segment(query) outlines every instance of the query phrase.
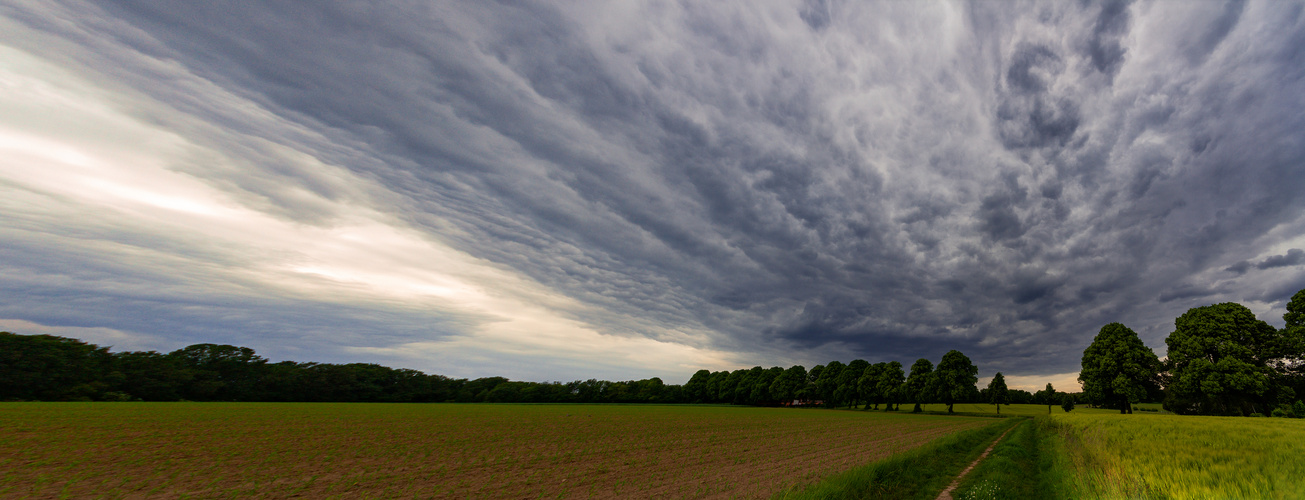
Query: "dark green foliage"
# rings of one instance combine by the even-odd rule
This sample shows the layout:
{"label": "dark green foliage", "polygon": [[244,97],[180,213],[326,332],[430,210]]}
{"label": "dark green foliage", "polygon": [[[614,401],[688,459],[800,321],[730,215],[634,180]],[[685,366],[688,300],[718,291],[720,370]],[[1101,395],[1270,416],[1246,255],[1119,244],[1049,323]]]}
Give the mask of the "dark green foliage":
{"label": "dark green foliage", "polygon": [[880,376],[887,364],[881,362],[866,367],[862,372],[861,376],[858,381],[858,388],[862,400],[866,402],[865,409],[870,409],[872,405],[877,409],[879,404],[883,402],[878,386]]}
{"label": "dark green foliage", "polygon": [[907,399],[914,404],[913,413],[921,412],[921,403],[926,403],[933,399],[936,385],[933,379],[933,364],[929,360],[922,358],[914,362],[904,386]]}
{"label": "dark green foliage", "polygon": [[818,378],[815,382],[817,397],[825,401],[825,405],[829,407],[837,407],[839,402],[836,398],[839,378],[846,366],[838,361],[831,361],[825,365]]}
{"label": "dark green foliage", "polygon": [[1131,413],[1132,403],[1140,402],[1150,395],[1159,393],[1159,373],[1162,366],[1154,352],[1143,343],[1134,331],[1119,323],[1111,323],[1104,326],[1082,355],[1082,369],[1078,378],[1090,403],[1100,406],[1117,407],[1121,413]]}
{"label": "dark green foliage", "polygon": [[1295,418],[1305,418],[1305,403],[1298,399],[1292,407],[1292,412]]}
{"label": "dark green foliage", "polygon": [[707,392],[708,382],[711,377],[711,372],[704,369],[696,372],[684,386],[684,391],[686,396],[690,401],[699,403],[708,401]]}
{"label": "dark green foliage", "polygon": [[1290,397],[1275,380],[1277,374],[1272,367],[1291,354],[1290,347],[1278,330],[1256,318],[1250,310],[1236,303],[1224,303],[1209,306],[1193,308],[1175,320],[1175,329],[1166,340],[1171,379],[1165,403],[1166,409],[1181,414],[1245,415],[1275,406],[1279,396]]}
{"label": "dark green foliage", "polygon": [[112,360],[107,348],[103,348],[74,339],[45,335],[26,336],[0,331],[0,400],[47,400],[52,401],[93,400],[111,388],[105,377],[109,374]]}
{"label": "dark green foliage", "polygon": [[964,402],[976,392],[977,370],[969,358],[959,351],[951,350],[945,354],[934,372],[934,378],[936,385],[936,394],[941,402],[948,405],[948,413],[954,413],[953,406],[955,402]]}
{"label": "dark green foliage", "polygon": [[858,359],[849,363],[839,374],[836,380],[837,385],[835,391],[835,395],[834,400],[840,405],[846,405],[852,407],[856,406],[860,398],[858,383],[865,369],[871,365],[864,360]]}
{"label": "dark green foliage", "polygon": [[804,367],[800,365],[795,365],[784,371],[773,381],[769,389],[773,399],[780,402],[790,401],[802,399],[807,381],[807,373]]}
{"label": "dark green foliage", "polygon": [[1285,322],[1284,329],[1305,328],[1305,288],[1294,294],[1286,306],[1286,312],[1283,317]]}
{"label": "dark green foliage", "polygon": [[0,331],[0,400],[43,400],[174,401],[182,399],[204,401],[405,402],[563,402],[680,403],[687,398],[679,385],[665,385],[660,378],[619,382],[593,380],[564,383],[514,382],[502,377],[465,380],[366,363],[336,364],[281,362],[272,364],[247,347],[199,343],[164,355],[154,351],[109,353],[107,349],[74,339],[44,335],[24,336]]}
{"label": "dark green foliage", "polygon": [[1008,399],[1008,389],[1002,373],[997,372],[987,388],[989,397],[989,402],[997,406],[997,413],[1000,414],[1000,408],[1002,404],[1006,404]]}
{"label": "dark green foliage", "polygon": [[1048,414],[1051,414],[1052,406],[1057,402],[1057,394],[1051,383],[1048,383],[1043,391],[1039,391],[1036,396],[1036,400],[1040,404],[1044,403],[1048,405]]}
{"label": "dark green foliage", "polygon": [[900,403],[903,383],[904,384],[904,374],[901,363],[896,361],[892,361],[885,364],[880,372],[876,382],[876,393],[883,399],[886,404],[885,411],[893,409],[893,403]]}
{"label": "dark green foliage", "polygon": [[1075,398],[1070,394],[1065,394],[1062,398],[1061,405],[1063,410],[1068,413],[1072,411],[1075,407]]}

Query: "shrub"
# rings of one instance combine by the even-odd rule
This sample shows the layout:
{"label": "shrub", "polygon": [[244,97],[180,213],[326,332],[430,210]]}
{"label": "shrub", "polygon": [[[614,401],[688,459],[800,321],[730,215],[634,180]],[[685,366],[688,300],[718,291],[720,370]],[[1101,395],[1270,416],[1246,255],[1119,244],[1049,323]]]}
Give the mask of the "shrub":
{"label": "shrub", "polygon": [[1289,416],[1289,413],[1280,407],[1274,409],[1271,414],[1272,417],[1285,418]]}
{"label": "shrub", "polygon": [[1256,412],[1257,413],[1252,413],[1248,416],[1251,417],[1263,417],[1264,415],[1260,413]]}
{"label": "shrub", "polygon": [[1293,406],[1293,413],[1295,418],[1305,418],[1305,402],[1298,400]]}

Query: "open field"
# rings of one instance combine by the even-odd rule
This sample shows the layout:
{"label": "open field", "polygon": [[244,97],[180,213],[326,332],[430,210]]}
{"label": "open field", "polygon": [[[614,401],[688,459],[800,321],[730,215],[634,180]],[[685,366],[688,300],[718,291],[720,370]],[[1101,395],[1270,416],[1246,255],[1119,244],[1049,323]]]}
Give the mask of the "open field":
{"label": "open field", "polygon": [[928,442],[949,433],[1001,423],[991,419],[809,409],[684,406],[212,403],[0,403],[0,496],[215,497],[241,496],[322,498],[331,496],[504,497],[620,497],[763,498],[792,485],[808,483]]}
{"label": "open field", "polygon": [[1071,414],[1052,417],[1059,439],[1060,454],[1069,462],[1061,466],[1070,470],[1073,488],[1078,498],[1230,498],[1283,499],[1305,498],[1305,420],[1295,419],[1159,415],[1149,414],[1119,415]]}

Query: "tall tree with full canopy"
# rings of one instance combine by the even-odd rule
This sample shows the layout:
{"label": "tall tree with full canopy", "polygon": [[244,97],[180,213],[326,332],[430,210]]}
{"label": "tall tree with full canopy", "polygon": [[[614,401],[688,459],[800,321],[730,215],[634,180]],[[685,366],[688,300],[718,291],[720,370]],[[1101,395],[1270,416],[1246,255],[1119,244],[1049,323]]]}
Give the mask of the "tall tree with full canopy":
{"label": "tall tree with full canopy", "polygon": [[885,367],[887,363],[880,362],[866,367],[858,381],[858,388],[861,399],[866,402],[865,409],[869,410],[872,404],[876,410],[880,400],[878,389],[879,376]]}
{"label": "tall tree with full canopy", "polygon": [[913,413],[918,413],[922,411],[921,404],[927,402],[933,398],[935,384],[933,380],[933,363],[927,359],[921,358],[913,363],[908,377],[905,384],[905,390],[907,398],[914,404]]}
{"label": "tall tree with full canopy", "polygon": [[997,405],[997,413],[1000,414],[1001,405],[1007,402],[1008,393],[1008,389],[1003,376],[1002,372],[997,372],[987,387],[990,400],[991,403]]}
{"label": "tall tree with full canopy", "polygon": [[764,405],[773,405],[777,403],[777,398],[773,398],[770,390],[775,380],[784,374],[785,370],[780,367],[777,366],[759,371],[753,380],[752,392],[748,400],[748,404],[761,406]]}
{"label": "tall tree with full canopy", "polygon": [[865,369],[870,365],[867,361],[860,359],[856,359],[849,363],[842,371],[836,381],[837,385],[836,390],[835,400],[841,403],[854,407],[859,399],[858,382]]}
{"label": "tall tree with full canopy", "polygon": [[1218,415],[1268,413],[1275,404],[1281,388],[1275,386],[1273,378],[1275,374],[1270,365],[1279,363],[1287,354],[1281,332],[1255,317],[1250,310],[1237,303],[1223,303],[1191,309],[1175,320],[1175,329],[1166,340],[1171,380],[1165,406],[1176,413],[1197,413]]}
{"label": "tall tree with full canopy", "polygon": [[683,389],[686,396],[693,402],[706,402],[707,398],[707,385],[711,375],[710,371],[704,369],[696,372],[685,385]]}
{"label": "tall tree with full canopy", "polygon": [[800,398],[799,394],[806,384],[807,373],[804,367],[800,365],[795,365],[786,370],[778,377],[773,382],[770,388],[772,398],[778,401],[791,401]]}
{"label": "tall tree with full canopy", "polygon": [[975,389],[977,381],[977,369],[969,358],[957,350],[951,350],[942,357],[934,373],[938,396],[948,407],[948,413],[954,413],[953,408],[954,404],[970,395]]}
{"label": "tall tree with full canopy", "polygon": [[1111,406],[1118,405],[1121,413],[1132,413],[1131,405],[1158,391],[1161,365],[1155,353],[1143,343],[1134,331],[1119,323],[1111,323],[1102,327],[1098,334],[1084,352],[1081,361],[1081,371],[1078,378],[1090,403]]}
{"label": "tall tree with full canopy", "polygon": [[1289,400],[1292,396],[1299,398],[1305,394],[1305,290],[1301,290],[1294,294],[1286,306],[1286,312],[1283,316],[1285,324],[1281,332],[1281,341],[1283,345],[1284,357],[1275,364],[1282,380],[1282,385],[1292,388],[1292,394],[1280,394],[1280,398],[1286,396]]}
{"label": "tall tree with full canopy", "polygon": [[818,378],[815,382],[817,392],[820,398],[824,400],[826,406],[831,407],[838,407],[838,400],[836,399],[838,384],[838,379],[846,365],[838,361],[832,361],[825,365]]}
{"label": "tall tree with full canopy", "polygon": [[876,386],[876,392],[881,395],[885,402],[885,411],[892,410],[895,402],[899,404],[897,409],[900,409],[900,401],[903,382],[904,384],[904,374],[901,363],[897,361],[892,361],[885,364],[879,375]]}

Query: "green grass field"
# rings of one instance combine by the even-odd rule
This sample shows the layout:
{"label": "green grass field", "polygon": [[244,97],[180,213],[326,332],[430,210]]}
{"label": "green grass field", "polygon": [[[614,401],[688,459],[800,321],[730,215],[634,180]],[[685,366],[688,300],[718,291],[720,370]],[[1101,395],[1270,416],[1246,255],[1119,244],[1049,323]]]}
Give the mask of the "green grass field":
{"label": "green grass field", "polygon": [[829,410],[704,406],[214,403],[0,403],[0,497],[272,497],[564,498],[585,497],[720,497],[761,498],[908,450],[953,433],[1002,423],[993,419]]}

